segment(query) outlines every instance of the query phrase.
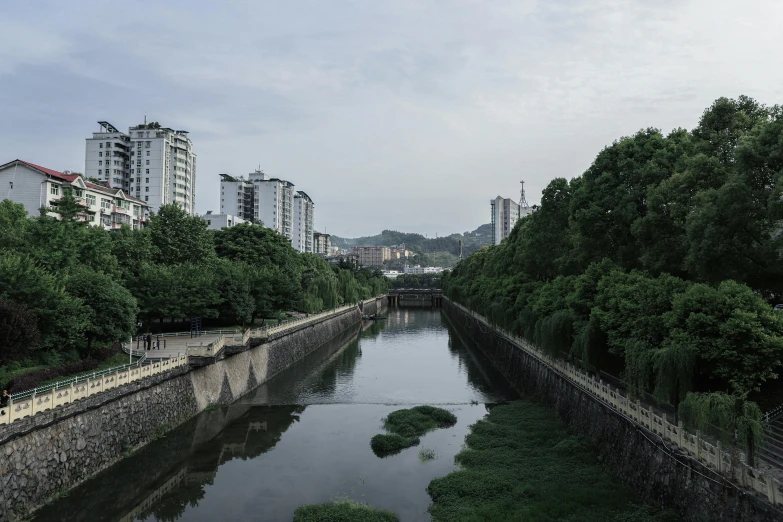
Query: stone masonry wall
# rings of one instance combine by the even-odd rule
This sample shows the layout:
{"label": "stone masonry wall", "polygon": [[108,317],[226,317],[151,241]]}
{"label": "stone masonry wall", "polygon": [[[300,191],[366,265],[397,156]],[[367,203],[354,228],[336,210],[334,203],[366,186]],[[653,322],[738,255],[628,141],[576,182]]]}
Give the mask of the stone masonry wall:
{"label": "stone masonry wall", "polygon": [[[196,415],[211,404],[229,404],[360,321],[359,310],[351,309],[340,314],[283,334],[259,346],[204,367],[178,369],[121,387],[51,410],[0,427],[0,522],[24,518],[27,513],[114,463],[130,451],[147,443],[164,429],[173,427]],[[386,300],[380,300],[377,309],[381,310]]]}
{"label": "stone masonry wall", "polygon": [[492,330],[444,299],[443,307],[446,315],[459,332],[474,341],[493,363],[520,392],[527,396],[536,398],[556,411],[561,419],[576,431],[592,438],[596,443],[600,460],[624,483],[641,498],[653,504],[672,509],[686,521],[703,522],[770,522],[783,520],[783,514],[766,500],[732,485],[698,462],[681,452],[663,448],[659,438],[644,428],[625,418],[554,372],[505,338],[495,335]]}

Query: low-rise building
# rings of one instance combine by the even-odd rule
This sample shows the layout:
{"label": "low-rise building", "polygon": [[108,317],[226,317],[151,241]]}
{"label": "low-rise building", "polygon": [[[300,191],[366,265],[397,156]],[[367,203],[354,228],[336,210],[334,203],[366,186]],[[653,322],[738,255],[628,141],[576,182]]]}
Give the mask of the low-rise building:
{"label": "low-rise building", "polygon": [[[37,216],[40,208],[55,209],[66,190],[71,192],[81,209],[76,218],[93,226],[101,226],[107,230],[117,229],[124,225],[137,229],[144,225],[149,215],[149,205],[137,198],[129,196],[121,189],[87,181],[79,174],[60,172],[17,159],[0,166],[0,198],[9,200],[22,204],[30,216]],[[60,217],[56,212],[51,211],[46,214],[54,217]]]}
{"label": "low-rise building", "polygon": [[441,267],[421,267],[420,265],[416,265],[412,267],[408,266],[404,267],[404,274],[414,274],[418,275],[425,274],[437,274],[442,272],[445,269]]}
{"label": "low-rise building", "polygon": [[357,257],[359,265],[363,267],[379,267],[383,266],[384,261],[391,259],[391,249],[387,246],[354,246],[351,253]]}
{"label": "low-rise building", "polygon": [[211,210],[201,217],[206,220],[209,230],[220,230],[224,228],[228,228],[248,222],[248,221],[236,216],[228,214],[213,214]]}

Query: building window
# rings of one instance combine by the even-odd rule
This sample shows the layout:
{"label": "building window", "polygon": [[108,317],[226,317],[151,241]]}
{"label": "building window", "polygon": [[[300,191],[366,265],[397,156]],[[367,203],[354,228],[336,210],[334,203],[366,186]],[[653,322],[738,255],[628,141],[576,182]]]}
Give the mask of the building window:
{"label": "building window", "polygon": [[150,163],[150,161],[148,160],[146,160],[146,165],[149,165]]}
{"label": "building window", "polygon": [[99,157],[102,157],[102,152],[99,152]]}
{"label": "building window", "polygon": [[59,186],[55,185],[51,185],[50,190],[50,194],[55,195],[59,195]]}
{"label": "building window", "polygon": [[142,178],[138,177],[136,179],[137,184],[138,183],[140,183],[140,179]]}
{"label": "building window", "polygon": [[88,194],[86,197],[87,204],[91,206],[94,206],[96,203],[96,197],[97,196]]}
{"label": "building window", "polygon": [[145,196],[145,202],[148,201],[149,201],[148,196]]}
{"label": "building window", "polygon": [[99,148],[103,148],[103,144],[101,143],[99,143]]}
{"label": "building window", "polygon": [[100,161],[98,163],[100,167],[102,164],[102,160],[98,160]]}
{"label": "building window", "polygon": [[147,171],[144,173],[149,174],[149,169],[144,169]]}
{"label": "building window", "polygon": [[100,168],[98,171],[99,176],[100,175],[102,174],[102,170]]}
{"label": "building window", "polygon": [[145,187],[145,192],[149,192],[149,187]]}
{"label": "building window", "polygon": [[149,178],[145,178],[145,183],[149,183]]}
{"label": "building window", "polygon": [[109,142],[106,143],[106,148],[111,148],[111,143]]}
{"label": "building window", "polygon": [[139,168],[137,168],[136,171],[137,174],[140,174],[141,173],[141,169]]}
{"label": "building window", "polygon": [[148,157],[149,155],[150,157],[150,151],[146,151]]}

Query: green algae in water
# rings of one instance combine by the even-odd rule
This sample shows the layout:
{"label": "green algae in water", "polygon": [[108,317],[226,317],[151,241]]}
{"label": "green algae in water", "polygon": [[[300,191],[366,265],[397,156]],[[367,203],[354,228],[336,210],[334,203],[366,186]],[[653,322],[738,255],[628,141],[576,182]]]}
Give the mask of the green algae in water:
{"label": "green algae in water", "polygon": [[539,405],[520,401],[492,408],[486,418],[471,426],[471,432],[466,438],[466,447],[455,458],[461,469],[431,481],[427,489],[433,501],[430,511],[433,521],[502,521],[511,520],[588,522],[672,522],[677,520],[671,514],[657,510],[636,500],[629,490],[614,480],[610,473],[604,470],[596,458],[594,448],[589,439],[570,433],[552,412]]}
{"label": "green algae in water", "polygon": [[389,511],[376,509],[362,503],[347,499],[336,502],[331,502],[320,504],[301,506],[296,509],[294,513],[293,522],[399,522],[399,518],[396,514]]}
{"label": "green algae in water", "polygon": [[374,453],[381,458],[395,454],[406,448],[417,445],[420,441],[419,437],[432,430],[454,426],[457,420],[456,416],[447,410],[430,406],[418,406],[413,408],[397,410],[388,415],[384,423],[384,427],[390,433],[376,435],[372,438],[370,444]]}

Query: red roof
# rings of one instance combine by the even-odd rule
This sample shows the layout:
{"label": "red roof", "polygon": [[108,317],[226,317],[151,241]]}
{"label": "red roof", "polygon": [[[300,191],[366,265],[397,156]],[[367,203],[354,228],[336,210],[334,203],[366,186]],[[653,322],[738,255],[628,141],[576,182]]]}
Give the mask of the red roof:
{"label": "red roof", "polygon": [[80,176],[76,174],[65,174],[61,172],[50,169],[21,160],[16,160],[45,174],[58,178],[71,182]]}

